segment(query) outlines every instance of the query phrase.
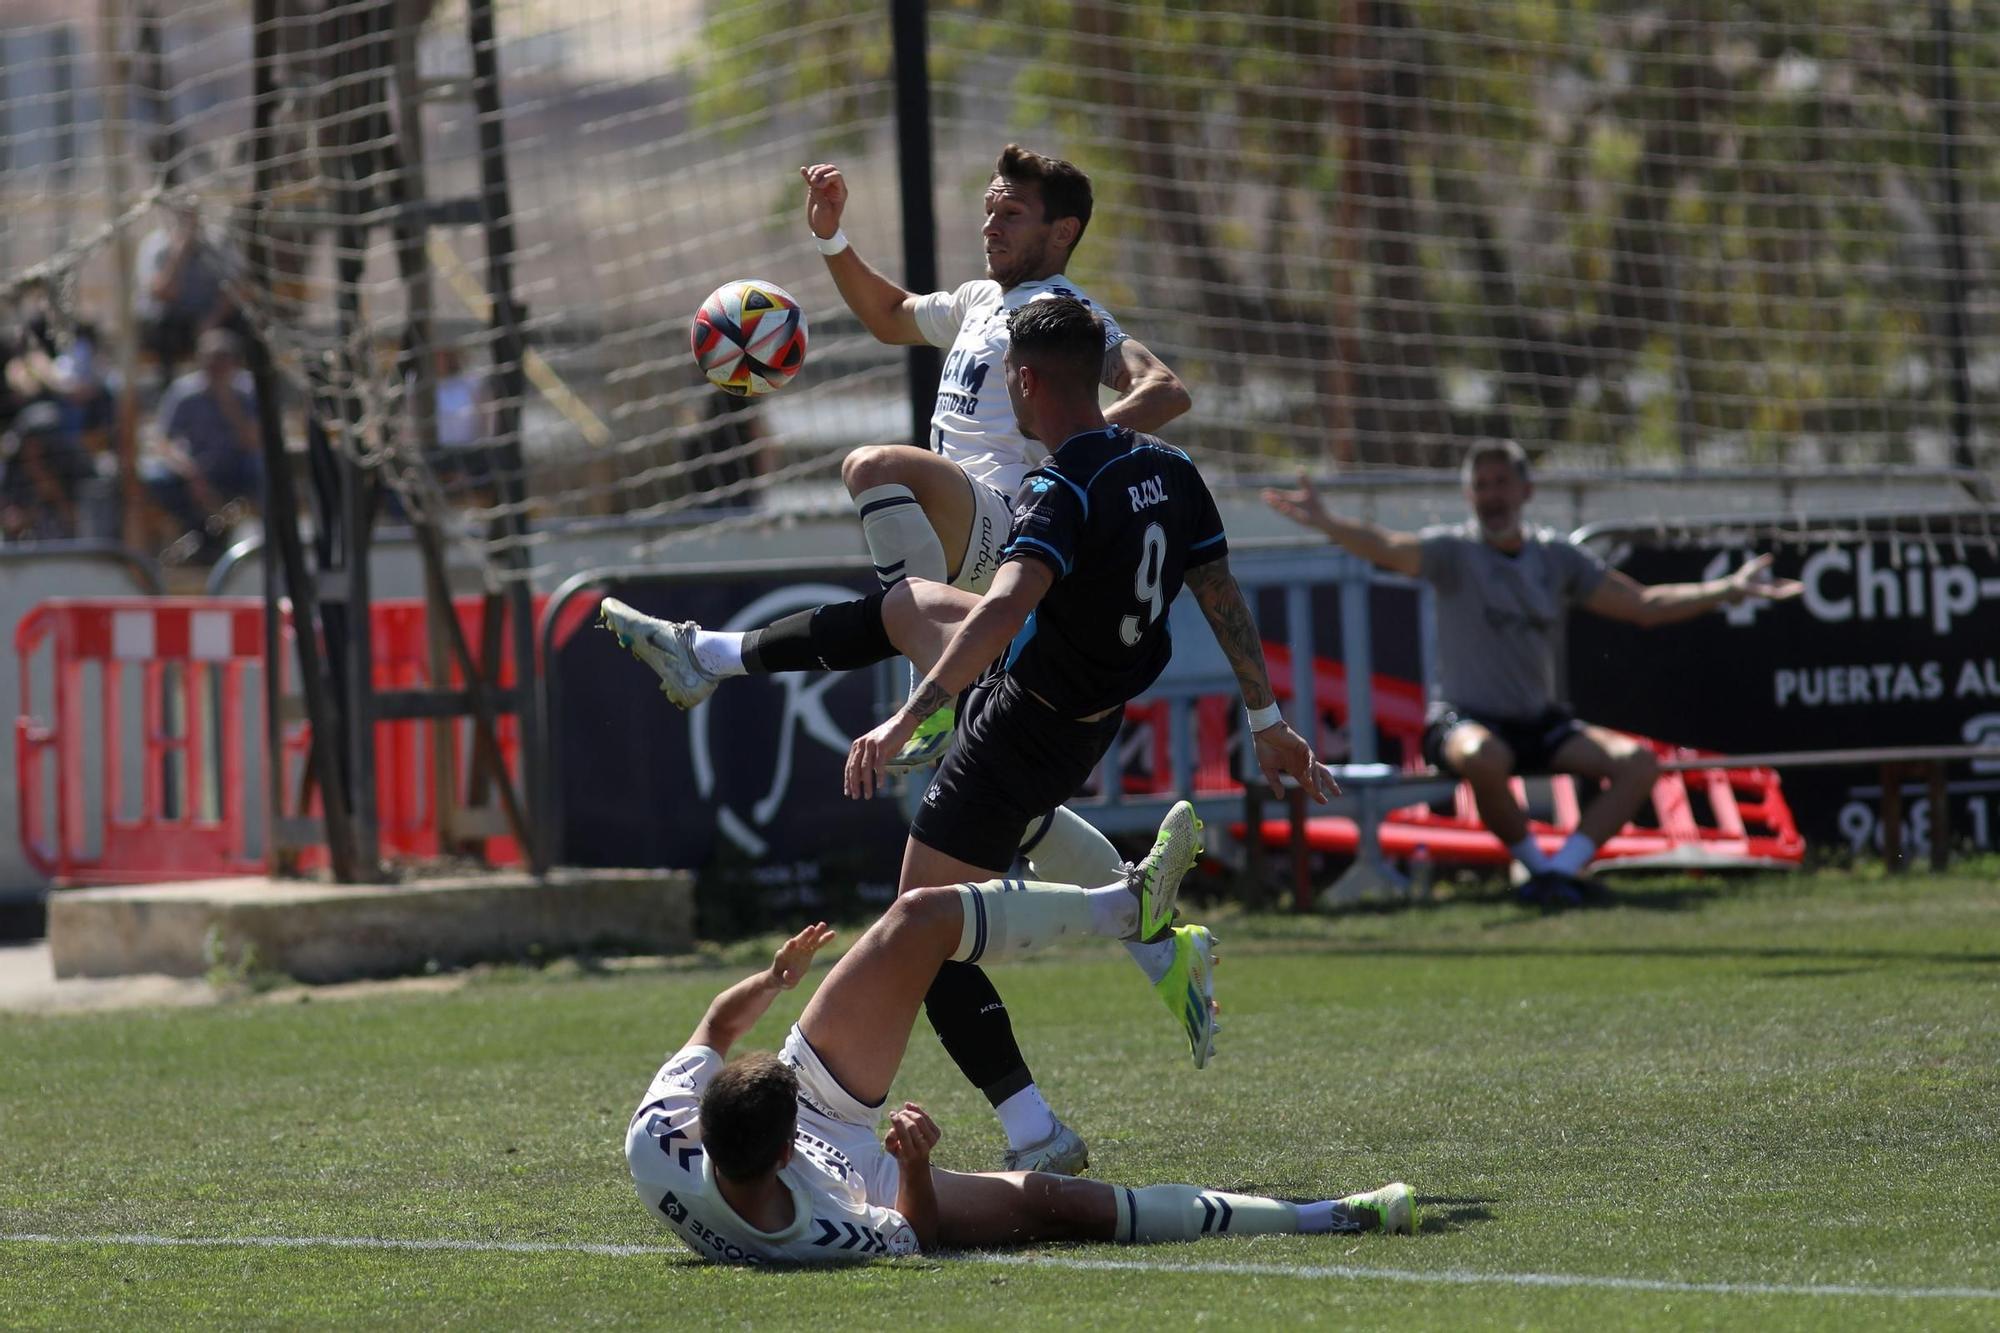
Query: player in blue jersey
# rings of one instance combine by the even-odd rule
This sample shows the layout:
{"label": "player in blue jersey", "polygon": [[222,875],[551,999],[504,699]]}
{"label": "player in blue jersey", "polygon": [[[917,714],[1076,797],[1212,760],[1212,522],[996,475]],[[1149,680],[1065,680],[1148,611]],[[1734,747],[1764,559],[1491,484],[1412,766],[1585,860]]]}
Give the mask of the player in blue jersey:
{"label": "player in blue jersey", "polygon": [[[1088,307],[1073,298],[1047,297],[1016,310],[1003,369],[1011,406],[1024,435],[1056,445],[1050,458],[1027,479],[987,598],[939,583],[912,579],[869,598],[800,613],[750,634],[691,633],[607,601],[603,621],[670,686],[715,687],[703,652],[726,656],[738,671],[849,669],[901,652],[934,668],[904,709],[854,744],[843,781],[850,796],[872,796],[893,756],[925,718],[963,694],[963,733],[927,792],[906,845],[900,888],[1003,875],[1037,829],[1068,816],[1060,804],[1080,789],[1119,731],[1123,705],[1153,682],[1171,654],[1167,610],[1183,584],[1193,592],[1240,680],[1260,768],[1275,789],[1286,775],[1324,801],[1333,790],[1330,776],[1278,714],[1250,611],[1228,570],[1226,536],[1206,485],[1186,455],[1159,440],[1108,424],[1097,403],[1096,364],[1104,327]],[[990,978],[974,966],[951,962],[939,970],[928,1001],[929,1016],[955,1062],[995,1107],[1009,1139],[1008,1167],[1074,1172],[1088,1162],[1083,1139],[1057,1118],[1035,1085]],[[1155,922],[1127,946],[1185,1032],[1197,1067],[1213,1051],[1212,940],[1205,928]],[[1116,870],[1033,849],[1028,853],[1038,875],[1075,883],[1104,883]]]}
{"label": "player in blue jersey", "polygon": [[[1208,488],[1188,456],[1157,439],[1109,424],[1098,407],[1093,360],[1102,325],[1081,301],[1053,296],[1015,311],[1004,362],[1007,390],[1021,431],[1052,448],[1048,461],[1027,476],[992,586],[982,599],[938,583],[911,580],[888,591],[881,614],[890,638],[915,661],[936,663],[904,707],[852,745],[844,778],[849,796],[872,796],[891,758],[928,715],[957,699],[960,736],[924,796],[905,847],[902,888],[1005,873],[1027,828],[1082,787],[1119,732],[1124,704],[1151,686],[1172,653],[1166,614],[1182,585],[1192,591],[1240,681],[1260,768],[1275,790],[1286,775],[1324,802],[1334,791],[1331,776],[1278,714],[1250,610],[1228,569],[1226,535]],[[948,1008],[963,1016],[948,1025],[932,1014],[948,1050],[997,1108],[1012,1144],[1025,1139],[1050,1162],[1080,1167],[1088,1158],[1080,1137],[1058,1121],[1035,1087],[990,980],[971,967],[941,968],[936,991],[962,993]],[[1190,991],[1208,995],[1211,940],[1204,928],[1148,923],[1131,950],[1172,1010]],[[1213,1009],[1205,1001],[1178,1007],[1197,1066],[1204,1064],[1213,1039]]]}
{"label": "player in blue jersey", "polygon": [[916,889],[901,896],[830,971],[776,1055],[751,1054],[729,1063],[729,1052],[834,935],[822,922],[780,947],[771,966],[718,994],[686,1042],[660,1068],[628,1125],[625,1148],[635,1188],[645,1208],[704,1259],[745,1264],[842,1262],[928,1251],[1077,1240],[1137,1243],[1234,1235],[1383,1231],[1413,1235],[1419,1224],[1415,1198],[1400,1181],[1363,1194],[1303,1204],[1176,1184],[1124,1187],[1035,1173],[961,1173],[934,1168],[929,1159],[940,1129],[911,1101],[889,1113],[888,1134],[876,1139],[916,1014],[940,965],[1025,954],[1064,937],[1128,938],[1142,931],[1147,918],[1171,916],[1180,881],[1200,852],[1192,809],[1183,802],[1170,812],[1152,851],[1128,881],[1096,888],[1003,880]]}

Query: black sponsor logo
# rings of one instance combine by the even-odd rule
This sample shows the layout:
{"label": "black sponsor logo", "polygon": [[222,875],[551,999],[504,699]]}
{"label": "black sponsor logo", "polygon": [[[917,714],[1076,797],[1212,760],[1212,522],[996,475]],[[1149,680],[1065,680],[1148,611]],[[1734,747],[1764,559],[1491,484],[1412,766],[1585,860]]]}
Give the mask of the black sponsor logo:
{"label": "black sponsor logo", "polygon": [[745,1249],[714,1230],[693,1215],[684,1203],[673,1192],[668,1192],[660,1202],[659,1209],[669,1222],[682,1230],[689,1243],[699,1252],[722,1261],[755,1265],[766,1263],[766,1257]]}

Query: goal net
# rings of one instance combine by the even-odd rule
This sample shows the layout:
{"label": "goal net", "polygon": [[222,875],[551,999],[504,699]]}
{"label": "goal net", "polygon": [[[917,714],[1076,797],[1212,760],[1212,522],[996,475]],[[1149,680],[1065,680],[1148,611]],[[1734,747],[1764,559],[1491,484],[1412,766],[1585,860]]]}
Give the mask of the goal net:
{"label": "goal net", "polygon": [[[1070,271],[1191,385],[1196,408],[1170,432],[1224,485],[1330,463],[1352,470],[1449,467],[1472,436],[1513,436],[1546,464],[1583,468],[1990,469],[1995,449],[2000,13],[1988,6],[1855,0],[1797,7],[1382,0],[1186,7],[1131,0],[932,1],[927,10],[939,274],[948,286],[980,272],[979,194],[999,148],[1010,139],[1077,160],[1095,179],[1098,209]],[[531,534],[589,521],[629,525],[632,557],[657,556],[688,536],[842,507],[837,463],[855,445],[910,439],[904,353],[875,343],[846,311],[804,233],[800,164],[840,161],[854,188],[846,226],[863,255],[893,278],[902,274],[892,9],[874,0],[492,0],[499,114],[484,125],[473,100],[473,16],[464,0],[15,0],[0,28],[0,288],[58,352],[95,324],[105,364],[130,311],[143,323],[145,246],[186,208],[231,267],[230,293],[287,380],[287,432],[324,437],[378,473],[405,509],[435,510],[496,578],[561,574],[492,520],[519,513]],[[706,386],[686,350],[687,320],[711,287],[743,275],[772,279],[800,297],[813,326],[805,373],[781,394],[741,403]],[[490,205],[502,166],[521,352],[494,333]],[[255,135],[260,50],[270,85],[271,138]],[[156,394],[165,371],[136,350],[124,370]],[[422,283],[397,248],[397,222],[413,226]],[[413,316],[428,306],[429,349],[410,347]]]}

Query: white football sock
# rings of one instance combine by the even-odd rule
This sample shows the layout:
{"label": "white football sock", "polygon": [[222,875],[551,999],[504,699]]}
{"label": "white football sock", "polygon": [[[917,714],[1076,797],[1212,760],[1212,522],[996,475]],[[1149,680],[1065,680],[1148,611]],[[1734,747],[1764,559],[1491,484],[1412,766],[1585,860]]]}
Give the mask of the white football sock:
{"label": "white football sock", "polygon": [[1035,1084],[1031,1083],[994,1106],[1011,1150],[1018,1150],[1041,1143],[1054,1135],[1058,1127],[1057,1118]]}
{"label": "white football sock", "polygon": [[1023,842],[1026,857],[1035,874],[1045,881],[1081,885],[1105,885],[1121,879],[1125,867],[1115,848],[1095,827],[1066,807],[1058,807],[1043,819],[1032,823]]}
{"label": "white football sock", "polygon": [[[1058,807],[1042,820],[1031,824],[1024,844],[1026,857],[1035,874],[1048,881],[1088,885],[1107,885],[1122,879],[1125,867],[1114,846],[1090,823],[1066,807]],[[1157,983],[1173,965],[1174,943],[1172,936],[1149,944],[1134,940],[1124,940],[1124,947],[1151,983]]]}
{"label": "white football sock", "polygon": [[1589,862],[1597,850],[1597,844],[1586,835],[1579,832],[1571,835],[1548,862],[1549,868],[1566,875],[1576,876]]}
{"label": "white football sock", "polygon": [[714,631],[697,628],[693,634],[692,651],[697,665],[707,674],[717,677],[738,676],[747,674],[742,657],[742,644],[747,634],[742,632]]}
{"label": "white football sock", "polygon": [[1282,1201],[1181,1185],[1166,1184],[1137,1188],[1113,1187],[1118,1217],[1113,1239],[1124,1244],[1198,1239],[1207,1236],[1253,1234],[1294,1234],[1302,1231],[1300,1208]]}
{"label": "white football sock", "polygon": [[945,582],[947,565],[943,548],[925,513],[909,488],[895,483],[870,488],[852,497],[879,581],[886,589],[910,576]]}
{"label": "white football sock", "polygon": [[1137,941],[1125,941],[1125,947],[1135,963],[1140,967],[1150,983],[1157,985],[1173,967],[1176,951],[1176,937],[1171,933],[1163,938],[1149,943]]}
{"label": "white football sock", "polygon": [[960,943],[951,958],[963,962],[997,961],[1024,956],[1069,935],[1127,938],[1137,930],[1137,899],[1121,884],[1093,890],[1026,880],[1006,879],[957,885],[963,912]]}
{"label": "white football sock", "polygon": [[1548,859],[1541,851],[1535,836],[1531,833],[1509,847],[1510,854],[1531,872],[1542,873],[1550,868]]}

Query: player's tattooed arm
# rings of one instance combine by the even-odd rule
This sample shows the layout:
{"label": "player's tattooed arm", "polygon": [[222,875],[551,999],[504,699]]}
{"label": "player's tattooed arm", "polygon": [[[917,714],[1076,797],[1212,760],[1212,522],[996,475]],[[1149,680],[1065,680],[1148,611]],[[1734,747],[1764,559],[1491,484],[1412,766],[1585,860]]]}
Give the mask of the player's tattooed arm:
{"label": "player's tattooed arm", "polygon": [[1184,585],[1195,597],[1237,679],[1246,706],[1256,710],[1274,702],[1260,636],[1241,590],[1230,571],[1226,556],[1188,570],[1184,576]]}
{"label": "player's tattooed arm", "polygon": [[926,679],[904,705],[904,709],[911,717],[920,722],[929,717],[952,700],[952,695],[941,686],[933,681]]}
{"label": "player's tattooed arm", "polygon": [[[1262,641],[1238,584],[1229,572],[1226,556],[1193,569],[1184,574],[1184,585],[1194,594],[1237,678],[1246,707],[1254,711],[1275,703],[1262,648]],[[1310,744],[1281,719],[1253,732],[1253,746],[1258,767],[1274,796],[1282,793],[1281,779],[1288,777],[1322,804],[1339,792],[1331,772],[1314,757]]]}

